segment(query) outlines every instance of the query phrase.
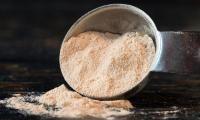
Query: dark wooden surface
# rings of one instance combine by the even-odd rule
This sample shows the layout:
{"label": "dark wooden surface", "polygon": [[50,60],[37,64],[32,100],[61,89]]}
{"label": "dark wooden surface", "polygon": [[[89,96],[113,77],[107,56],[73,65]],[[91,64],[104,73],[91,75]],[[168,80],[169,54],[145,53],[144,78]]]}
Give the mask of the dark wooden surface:
{"label": "dark wooden surface", "polygon": [[[130,99],[135,107],[132,111],[134,113],[128,116],[121,117],[115,119],[124,120],[141,120],[145,119],[149,120],[151,119],[155,120],[178,119],[187,119],[196,120],[200,119],[200,80],[198,76],[178,76],[174,74],[164,74],[152,73],[151,77],[152,80],[144,90],[133,98]],[[4,99],[10,96],[15,93],[28,94],[40,94],[64,83],[65,83],[59,69],[58,65],[35,63],[12,63],[0,63],[0,82],[0,99]],[[17,110],[5,108],[5,105],[0,105],[0,119],[5,120],[11,120],[16,119],[25,120],[36,119],[40,120],[43,119],[59,119],[57,118],[45,118],[42,116],[25,116],[17,111]]]}

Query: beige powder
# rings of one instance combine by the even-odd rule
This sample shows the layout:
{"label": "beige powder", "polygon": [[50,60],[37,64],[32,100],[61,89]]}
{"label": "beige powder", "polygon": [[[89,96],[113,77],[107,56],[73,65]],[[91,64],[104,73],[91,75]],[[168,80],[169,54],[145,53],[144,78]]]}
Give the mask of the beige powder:
{"label": "beige powder", "polygon": [[[86,32],[78,35],[78,36],[70,38],[68,41],[64,42],[61,51],[60,58],[61,68],[64,76],[68,83],[77,91],[85,95],[97,97],[115,96],[128,90],[136,85],[145,75],[148,71],[155,53],[155,48],[152,40],[149,36],[131,32],[121,35],[108,33],[92,32]],[[109,118],[115,116],[123,116],[131,113],[129,109],[133,108],[132,104],[127,100],[102,101],[90,99],[91,98],[84,97],[74,91],[69,90],[63,85],[51,90],[40,96],[32,95],[31,96],[15,95],[13,97],[0,101],[1,104],[4,104],[8,107],[16,109],[25,114],[44,115],[62,118],[81,118],[90,116],[97,118]]]}
{"label": "beige powder", "polygon": [[75,92],[68,89],[63,85],[60,86],[51,90],[40,96],[28,96],[16,95],[13,97],[9,98],[5,100],[1,100],[0,103],[4,104],[8,107],[13,108],[19,110],[23,113],[25,114],[44,115],[53,117],[64,118],[79,118],[88,117],[105,118],[109,118],[113,116],[122,116],[130,114],[129,109],[133,107],[131,103],[127,100],[104,101],[100,101],[91,99],[86,97],[84,97]]}
{"label": "beige powder", "polygon": [[147,35],[143,35],[139,33],[134,32],[130,32],[120,35],[119,34],[103,33],[92,31],[82,33],[77,36],[72,37],[67,41],[64,42],[61,49],[60,58],[61,69],[64,77],[67,82],[73,89],[82,94],[87,96],[100,98],[103,97],[110,97],[118,95],[124,93],[132,88],[136,85],[145,77],[149,70],[150,66],[155,54],[155,47],[152,39]]}

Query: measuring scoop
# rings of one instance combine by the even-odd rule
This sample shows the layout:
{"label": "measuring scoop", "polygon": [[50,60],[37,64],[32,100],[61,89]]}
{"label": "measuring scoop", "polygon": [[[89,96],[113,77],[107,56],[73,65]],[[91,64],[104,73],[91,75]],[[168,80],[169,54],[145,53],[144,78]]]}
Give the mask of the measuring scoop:
{"label": "measuring scoop", "polygon": [[[89,12],[84,15],[74,23],[65,36],[64,41],[67,41],[70,37],[75,36],[83,32],[90,31],[100,31],[105,32],[118,33],[122,34],[128,32],[139,32],[147,34],[153,39],[156,48],[156,52],[154,60],[152,62],[151,67],[149,71],[144,79],[140,80],[137,85],[133,86],[130,90],[123,93],[115,96],[106,97],[99,97],[94,99],[115,99],[133,96],[141,90],[147,84],[149,80],[149,76],[151,72],[177,73],[178,74],[200,74],[200,32],[184,32],[162,31],[158,31],[155,24],[151,18],[143,11],[136,7],[130,5],[122,4],[111,4],[109,5],[101,6]],[[64,77],[67,83],[66,75]],[[91,96],[87,97],[95,98]],[[61,71],[63,71],[62,68],[61,66]]]}

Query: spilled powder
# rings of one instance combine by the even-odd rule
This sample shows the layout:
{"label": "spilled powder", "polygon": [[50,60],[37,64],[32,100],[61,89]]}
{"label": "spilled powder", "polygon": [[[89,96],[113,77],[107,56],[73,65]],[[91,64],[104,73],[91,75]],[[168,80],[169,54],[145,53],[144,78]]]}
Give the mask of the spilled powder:
{"label": "spilled powder", "polygon": [[155,54],[155,47],[152,39],[147,35],[135,32],[128,32],[121,35],[120,34],[104,33],[92,31],[88,31],[72,37],[68,40],[63,42],[61,49],[60,56],[60,63],[62,72],[64,77],[67,82],[73,89],[82,94],[88,96],[98,98],[110,97],[119,95],[126,92],[138,84],[146,75],[148,73]]}
{"label": "spilled powder", "polygon": [[[117,34],[105,33],[90,31],[72,37],[67,41],[64,42],[61,49],[60,58],[61,69],[64,77],[68,84],[76,91],[84,95],[94,97],[106,97],[115,96],[124,93],[136,85],[145,77],[149,70],[155,54],[155,47],[152,40],[149,36],[134,32],[129,32],[121,35]],[[68,89],[63,85],[60,86],[49,91],[42,95],[28,95],[24,96],[19,94],[1,101],[0,104],[3,104],[10,108],[18,109],[21,113],[26,114],[48,116],[62,118],[82,118],[86,117],[105,118],[109,118],[115,116],[124,116],[131,113],[129,110],[134,106],[127,100],[101,101],[88,98]]]}
{"label": "spilled powder", "polygon": [[29,96],[25,96],[18,94],[13,96],[13,97],[3,100],[0,101],[1,104],[5,104],[7,107],[16,109],[20,111],[21,113],[25,114],[38,115],[62,118],[82,118],[87,117],[104,118],[108,118],[114,116],[122,116],[130,114],[129,109],[133,108],[132,104],[127,100],[102,101],[95,100],[85,97],[82,96],[77,93],[66,88],[65,85],[62,85],[49,91],[44,94],[39,96],[33,95]]}

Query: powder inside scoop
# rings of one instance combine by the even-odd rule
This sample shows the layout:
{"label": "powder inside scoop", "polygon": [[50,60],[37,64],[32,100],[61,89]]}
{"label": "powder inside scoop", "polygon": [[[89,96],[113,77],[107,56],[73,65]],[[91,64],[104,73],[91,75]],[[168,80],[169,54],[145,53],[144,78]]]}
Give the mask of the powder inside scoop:
{"label": "powder inside scoop", "polygon": [[132,88],[140,82],[146,75],[149,71],[152,62],[155,54],[155,47],[152,39],[148,35],[144,35],[136,32],[128,32],[121,35],[117,34],[105,33],[91,31],[80,34],[76,36],[71,37],[68,41],[64,41],[61,49],[60,58],[61,69],[64,77],[67,82],[73,89],[82,94],[87,96],[100,98],[103,97],[110,97],[114,96],[119,95],[126,92]]}

